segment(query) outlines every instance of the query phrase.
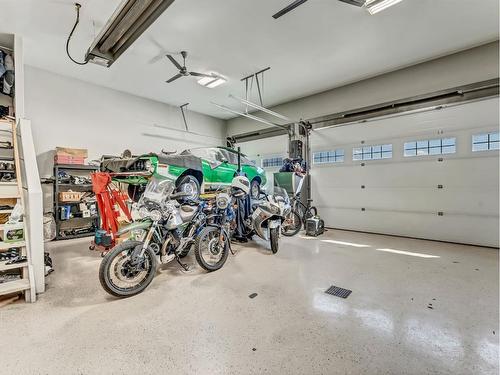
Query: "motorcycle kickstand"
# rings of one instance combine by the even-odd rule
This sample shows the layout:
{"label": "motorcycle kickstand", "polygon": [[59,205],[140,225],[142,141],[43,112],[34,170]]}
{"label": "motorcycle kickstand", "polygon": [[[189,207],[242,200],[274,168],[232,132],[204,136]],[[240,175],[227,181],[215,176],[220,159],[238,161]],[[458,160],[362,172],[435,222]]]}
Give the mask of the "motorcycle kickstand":
{"label": "motorcycle kickstand", "polygon": [[179,265],[183,268],[185,272],[189,272],[190,270],[190,269],[189,265],[182,263],[182,261],[181,261],[179,256],[176,253],[176,260]]}

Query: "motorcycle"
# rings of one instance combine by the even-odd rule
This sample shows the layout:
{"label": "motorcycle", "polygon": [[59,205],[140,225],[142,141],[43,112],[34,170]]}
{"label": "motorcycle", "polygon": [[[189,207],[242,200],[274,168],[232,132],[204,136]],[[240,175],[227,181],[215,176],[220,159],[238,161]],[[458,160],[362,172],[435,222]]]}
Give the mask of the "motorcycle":
{"label": "motorcycle", "polygon": [[273,254],[277,253],[279,246],[279,239],[281,232],[281,228],[287,216],[291,210],[290,200],[287,193],[283,188],[275,187],[273,195],[269,195],[262,191],[259,193],[265,198],[252,205],[253,211],[252,215],[247,220],[245,224],[251,233],[254,233],[266,241],[270,241],[270,244]]}
{"label": "motorcycle", "polygon": [[99,277],[101,285],[109,294],[119,297],[129,297],[142,292],[152,281],[156,273],[158,262],[165,264],[175,260],[187,271],[188,267],[179,260],[187,255],[195,240],[206,224],[206,202],[202,201],[195,204],[179,204],[176,199],[185,197],[186,193],[182,192],[174,193],[175,185],[173,181],[155,175],[149,181],[142,196],[137,204],[140,220],[121,229],[116,235],[121,236],[129,234],[129,239],[112,248],[104,257],[99,268]]}
{"label": "motorcycle", "polygon": [[234,254],[231,248],[230,240],[231,236],[230,231],[230,223],[234,220],[235,214],[232,205],[232,197],[226,192],[217,193],[215,200],[215,205],[212,211],[206,218],[207,224],[201,231],[197,237],[194,246],[195,256],[198,263],[202,268],[210,272],[220,269],[225,263],[228,257],[229,250]]}

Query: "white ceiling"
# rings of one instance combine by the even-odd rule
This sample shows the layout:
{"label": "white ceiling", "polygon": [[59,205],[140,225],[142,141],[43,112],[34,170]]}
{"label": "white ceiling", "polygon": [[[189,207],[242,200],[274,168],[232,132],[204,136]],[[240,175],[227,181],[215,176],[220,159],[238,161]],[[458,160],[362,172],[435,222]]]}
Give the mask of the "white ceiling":
{"label": "white ceiling", "polygon": [[[244,96],[244,88],[240,78],[271,65],[265,77],[264,104],[270,106],[326,90],[382,73],[498,39],[499,0],[407,0],[373,17],[361,9],[333,0],[311,0],[277,21],[270,16],[292,0],[178,0],[108,69],[90,64],[78,66],[70,62],[65,55],[65,41],[74,21],[75,13],[72,0],[1,0],[1,13],[7,15],[0,24],[0,32],[15,32],[25,36],[25,59],[27,64],[97,84],[175,105],[191,102],[190,109],[221,118],[233,117],[211,105],[210,100],[235,107],[236,102],[228,98],[229,93]],[[72,41],[71,52],[79,60],[121,0],[82,0],[81,22]],[[165,53],[186,50],[190,53],[187,65],[191,71],[214,71],[229,77],[228,83],[215,89],[209,89],[199,86],[194,78],[183,78],[169,85],[163,82],[176,73],[175,67],[163,57]]]}

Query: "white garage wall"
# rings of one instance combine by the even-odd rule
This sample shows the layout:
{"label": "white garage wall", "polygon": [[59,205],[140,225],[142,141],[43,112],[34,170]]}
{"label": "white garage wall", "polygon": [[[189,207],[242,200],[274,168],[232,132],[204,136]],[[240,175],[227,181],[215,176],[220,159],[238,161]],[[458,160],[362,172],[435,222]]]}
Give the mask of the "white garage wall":
{"label": "white garage wall", "polygon": [[[52,152],[56,146],[64,146],[89,149],[89,159],[98,158],[103,154],[118,154],[127,148],[136,153],[159,151],[163,148],[170,150],[180,150],[184,148],[208,145],[221,144],[225,136],[225,121],[193,112],[187,114],[189,130],[209,136],[203,137],[185,134],[180,108],[113,90],[27,66],[25,73],[26,116],[32,123],[41,176],[51,175]],[[155,124],[181,130],[178,133],[154,127]],[[177,141],[161,137],[177,137]],[[186,101],[180,97],[179,102]]]}
{"label": "white garage wall", "polygon": [[[224,121],[194,112],[188,112],[187,117],[190,130],[208,137],[183,133],[184,125],[180,109],[173,106],[98,86],[29,66],[25,67],[25,117],[31,120],[39,169],[41,177],[53,176],[53,151],[56,146],[62,146],[78,148],[87,148],[89,152],[89,159],[96,159],[105,154],[120,154],[127,148],[138,154],[148,152],[166,150],[181,150],[186,148],[225,144],[226,125]],[[154,127],[155,124],[181,130],[177,132]],[[47,199],[46,210],[50,205],[51,199]],[[179,102],[185,103],[185,98],[179,98]]]}

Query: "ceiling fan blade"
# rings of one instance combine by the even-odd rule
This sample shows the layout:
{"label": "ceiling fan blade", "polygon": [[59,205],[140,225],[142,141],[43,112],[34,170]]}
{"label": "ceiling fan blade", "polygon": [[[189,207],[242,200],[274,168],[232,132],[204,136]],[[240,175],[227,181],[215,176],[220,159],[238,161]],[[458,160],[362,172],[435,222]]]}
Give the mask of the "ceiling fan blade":
{"label": "ceiling fan blade", "polygon": [[339,0],[342,2],[359,7],[360,7],[364,6],[367,0]]}
{"label": "ceiling fan blade", "polygon": [[273,16],[274,19],[277,19],[282,16],[291,11],[297,7],[301,5],[307,1],[308,0],[295,0],[295,1],[275,14]]}
{"label": "ceiling fan blade", "polygon": [[189,75],[199,77],[213,77],[214,79],[217,78],[217,77],[213,75],[200,73],[194,72],[189,72]]}
{"label": "ceiling fan blade", "polygon": [[180,70],[182,69],[182,66],[173,58],[174,57],[170,55],[166,55],[173,64]]}
{"label": "ceiling fan blade", "polygon": [[166,83],[170,83],[178,79],[179,77],[180,79],[183,75],[179,73],[168,80],[167,79]]}

